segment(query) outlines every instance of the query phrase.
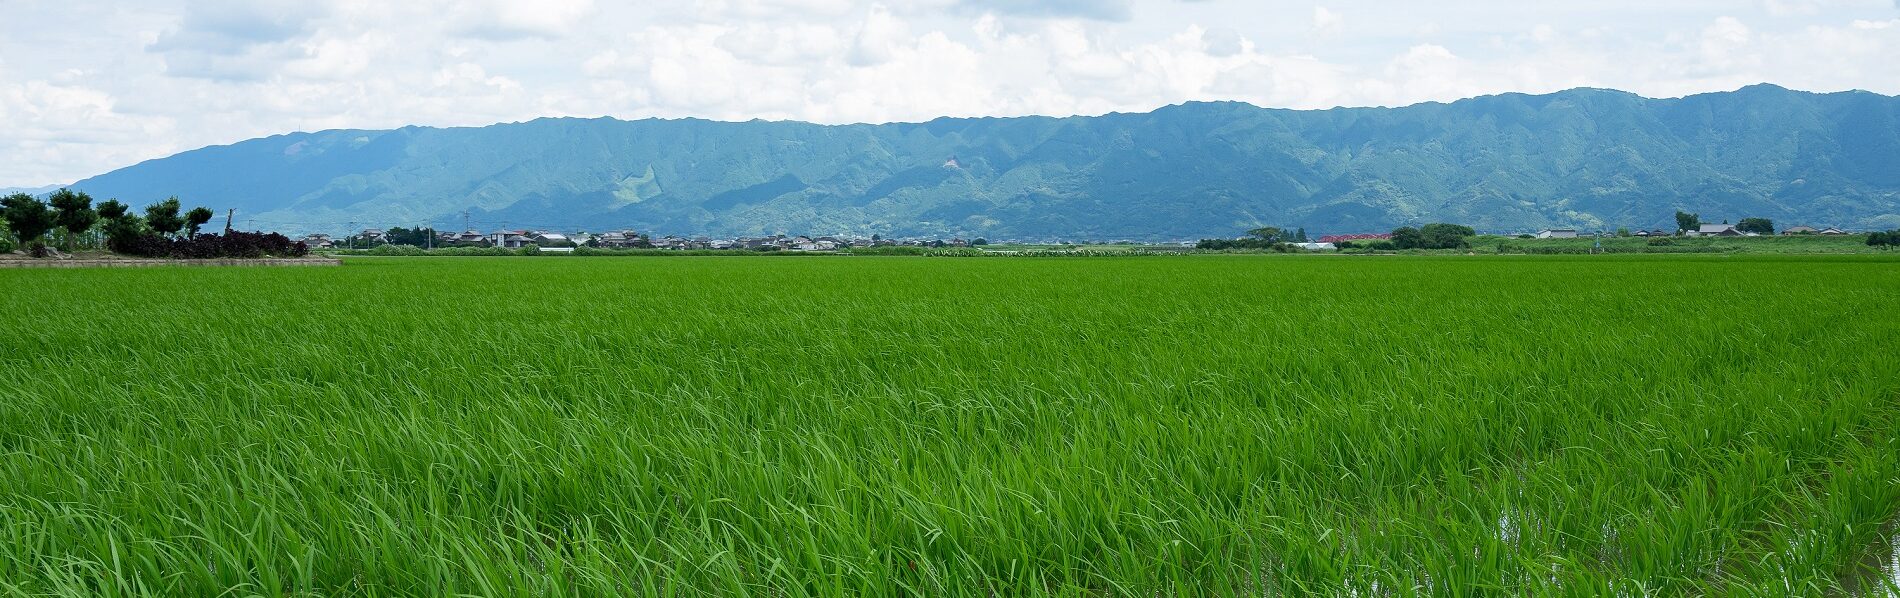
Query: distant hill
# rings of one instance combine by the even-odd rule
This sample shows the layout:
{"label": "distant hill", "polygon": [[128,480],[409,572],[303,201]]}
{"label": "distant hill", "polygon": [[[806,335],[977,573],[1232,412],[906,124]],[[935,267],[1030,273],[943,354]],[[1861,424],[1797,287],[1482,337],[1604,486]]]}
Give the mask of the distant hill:
{"label": "distant hill", "polygon": [[25,188],[27,187],[12,187],[0,188],[0,196],[11,195],[17,193],[25,193],[30,195],[39,196],[55,191],[61,187],[57,185],[52,186],[38,187]]}
{"label": "distant hill", "polygon": [[287,232],[340,231],[349,226],[428,224],[460,229],[466,212],[474,228],[636,229],[661,233],[732,235],[791,232],[1010,238],[1173,239],[1234,235],[1257,225],[1302,226],[1315,233],[1384,230],[1403,223],[1454,221],[1497,232],[1551,227],[1672,227],[1676,208],[1698,212],[1711,222],[1759,215],[1778,222],[1867,228],[1900,226],[1900,98],[1864,92],[1817,94],[1761,85],[1678,99],[1649,99],[1618,91],[1579,89],[1544,95],[1509,94],[1405,107],[1294,111],[1231,103],[1190,103],[1143,113],[1093,117],[941,119],[919,124],[825,126],[794,122],[674,120],[548,119],[475,128],[324,131],[283,135],[186,152],[81,181],[75,187],[138,205],[173,194]]}

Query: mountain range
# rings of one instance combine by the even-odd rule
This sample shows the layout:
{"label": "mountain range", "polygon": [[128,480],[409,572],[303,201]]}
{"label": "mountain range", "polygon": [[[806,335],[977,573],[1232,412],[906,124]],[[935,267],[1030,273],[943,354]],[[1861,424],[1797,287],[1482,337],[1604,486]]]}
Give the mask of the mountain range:
{"label": "mountain range", "polygon": [[191,205],[236,209],[240,224],[295,233],[425,224],[450,229],[638,230],[658,234],[737,236],[775,233],[1159,240],[1230,236],[1263,224],[1343,234],[1435,221],[1464,223],[1488,232],[1530,231],[1546,227],[1673,228],[1676,209],[1698,212],[1706,222],[1764,216],[1778,223],[1870,229],[1900,227],[1900,98],[1865,92],[1815,94],[1759,84],[1735,91],[1656,100],[1613,90],[1577,89],[1542,95],[1507,94],[1394,108],[1268,109],[1240,103],[1188,103],[1144,113],[1082,117],[944,118],[922,123],[823,125],[796,122],[553,118],[483,127],[340,130],[280,135],[184,152],[79,181],[74,188],[139,205],[175,194]]}

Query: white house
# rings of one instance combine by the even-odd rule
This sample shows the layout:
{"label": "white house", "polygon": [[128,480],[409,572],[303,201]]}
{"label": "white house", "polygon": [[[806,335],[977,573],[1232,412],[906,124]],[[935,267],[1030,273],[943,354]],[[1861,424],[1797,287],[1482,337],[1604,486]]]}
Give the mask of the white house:
{"label": "white house", "polygon": [[1578,230],[1572,229],[1548,229],[1538,232],[1536,237],[1540,239],[1563,238],[1578,238]]}

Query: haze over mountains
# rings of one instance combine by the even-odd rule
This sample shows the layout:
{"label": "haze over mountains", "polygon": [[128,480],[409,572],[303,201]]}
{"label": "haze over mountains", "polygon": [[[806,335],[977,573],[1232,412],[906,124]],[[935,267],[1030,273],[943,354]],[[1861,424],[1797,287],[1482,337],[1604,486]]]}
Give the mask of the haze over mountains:
{"label": "haze over mountains", "polygon": [[370,226],[429,224],[448,229],[473,228],[634,229],[661,234],[741,235],[779,233],[1162,240],[1234,235],[1259,225],[1299,226],[1315,232],[1360,232],[1433,221],[1461,222],[1486,231],[1526,231],[1555,226],[1672,228],[1675,209],[1700,212],[1706,222],[1768,216],[1780,224],[1834,225],[1860,229],[1900,227],[1900,98],[1865,92],[1815,94],[1763,85],[1678,99],[1648,99],[1619,91],[1580,89],[1544,95],[1509,94],[1405,107],[1294,111],[1231,103],[1191,103],[1144,113],[1093,117],[940,119],[928,123],[830,126],[793,122],[675,120],[551,119],[476,128],[323,131],[283,135],[191,151],[79,181],[74,187],[137,205],[175,194],[190,204],[237,209],[239,222],[287,232],[336,232]]}

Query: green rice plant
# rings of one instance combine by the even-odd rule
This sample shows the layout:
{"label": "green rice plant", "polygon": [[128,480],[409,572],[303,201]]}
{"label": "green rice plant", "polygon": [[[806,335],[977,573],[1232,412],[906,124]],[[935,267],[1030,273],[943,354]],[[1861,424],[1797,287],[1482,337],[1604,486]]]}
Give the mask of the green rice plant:
{"label": "green rice plant", "polygon": [[9,292],[0,325],[0,595],[818,595],[1884,595],[1900,511],[1900,321],[1893,317],[1900,259],[1882,256],[1533,256],[1316,258],[1208,255],[1109,259],[711,259],[347,258],[343,268],[0,270]]}

